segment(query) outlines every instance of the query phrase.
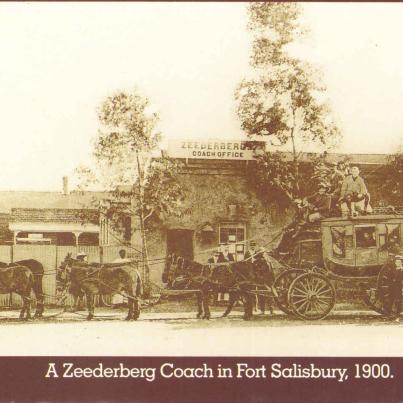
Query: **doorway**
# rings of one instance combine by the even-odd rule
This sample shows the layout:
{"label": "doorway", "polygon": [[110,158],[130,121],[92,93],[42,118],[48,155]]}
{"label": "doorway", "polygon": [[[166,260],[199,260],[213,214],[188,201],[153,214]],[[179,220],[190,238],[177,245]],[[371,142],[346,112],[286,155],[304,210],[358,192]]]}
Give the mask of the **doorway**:
{"label": "doorway", "polygon": [[184,257],[188,259],[193,260],[194,255],[193,252],[193,231],[191,230],[176,229],[172,229],[167,231],[167,254],[175,253],[176,254]]}

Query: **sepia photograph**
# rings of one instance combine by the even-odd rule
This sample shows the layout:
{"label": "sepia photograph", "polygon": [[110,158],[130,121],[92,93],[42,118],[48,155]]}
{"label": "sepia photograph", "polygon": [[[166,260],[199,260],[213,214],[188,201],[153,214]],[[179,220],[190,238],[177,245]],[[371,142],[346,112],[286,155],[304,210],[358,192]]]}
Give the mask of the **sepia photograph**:
{"label": "sepia photograph", "polygon": [[[403,353],[402,279],[403,275],[403,54],[401,50],[403,3],[185,2],[0,2],[0,95],[2,162],[0,178],[0,356],[308,356],[321,357],[365,356],[402,357]],[[328,376],[343,380],[345,375],[341,370]]]}

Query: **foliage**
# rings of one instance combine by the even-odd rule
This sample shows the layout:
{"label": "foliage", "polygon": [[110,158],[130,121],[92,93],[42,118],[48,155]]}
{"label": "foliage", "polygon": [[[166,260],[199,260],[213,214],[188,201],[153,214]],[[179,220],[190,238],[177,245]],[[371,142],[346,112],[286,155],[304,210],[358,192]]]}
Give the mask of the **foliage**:
{"label": "foliage", "polygon": [[340,178],[344,179],[344,171],[348,166],[348,159],[346,158],[336,163],[330,163],[327,159],[327,153],[319,154],[304,154],[304,161],[300,163],[298,174],[299,176],[298,180],[304,185],[299,188],[298,193],[295,193],[295,172],[291,160],[292,158],[291,153],[277,152],[268,152],[256,157],[256,165],[250,165],[248,171],[248,181],[257,193],[259,197],[269,203],[276,203],[286,207],[292,200],[312,195],[317,189],[319,184],[325,184],[328,188],[330,193],[336,192],[339,185]]}
{"label": "foliage", "polygon": [[398,206],[403,206],[403,152],[401,151],[391,156],[390,156],[388,164],[385,166],[383,174],[384,182],[381,187],[383,192],[386,192],[388,195],[388,199],[393,205]]}
{"label": "foliage", "polygon": [[[300,5],[295,3],[280,3],[266,2],[264,3],[250,3],[249,8],[249,26],[254,36],[254,40],[251,61],[254,71],[253,77],[243,79],[236,91],[237,111],[242,128],[249,137],[266,137],[271,146],[284,146],[291,149],[291,159],[279,153],[270,153],[262,157],[257,166],[265,171],[255,174],[266,179],[270,189],[276,189],[289,199],[301,197],[301,184],[307,181],[300,172],[301,156],[306,162],[306,155],[301,151],[306,143],[314,143],[326,150],[336,143],[340,134],[328,104],[324,101],[326,89],[321,81],[319,72],[306,62],[289,55],[289,45],[305,32],[299,21],[301,10]],[[311,162],[315,165],[317,161],[311,157]]]}
{"label": "foliage", "polygon": [[112,203],[108,206],[108,219],[118,218],[116,221],[121,223],[124,217],[130,214],[143,217],[143,222],[162,219],[164,215],[179,215],[183,189],[175,178],[180,168],[179,164],[166,157],[153,155],[160,141],[160,133],[155,129],[158,122],[158,115],[150,110],[150,103],[148,98],[141,96],[137,90],[131,93],[119,92],[106,98],[100,107],[98,112],[99,120],[102,125],[95,140],[94,153],[96,164],[95,170],[87,167],[79,167],[76,171],[83,186],[90,186],[98,183],[103,189],[107,189]]}

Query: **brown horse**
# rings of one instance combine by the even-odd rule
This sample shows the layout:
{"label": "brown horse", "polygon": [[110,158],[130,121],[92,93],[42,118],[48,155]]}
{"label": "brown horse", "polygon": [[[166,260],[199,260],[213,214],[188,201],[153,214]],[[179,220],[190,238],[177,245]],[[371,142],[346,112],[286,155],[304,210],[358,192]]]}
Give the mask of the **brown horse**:
{"label": "brown horse", "polygon": [[134,281],[129,272],[130,268],[126,265],[122,264],[110,266],[103,265],[99,266],[84,264],[74,259],[68,254],[58,270],[57,277],[59,283],[64,282],[66,286],[70,283],[72,289],[81,290],[86,295],[88,314],[87,319],[90,320],[94,317],[94,297],[96,294],[105,295],[118,293],[127,296],[129,310],[126,320],[137,320],[140,314],[140,307],[139,300],[142,291],[142,287],[140,275],[136,272]]}
{"label": "brown horse", "polygon": [[224,292],[230,294],[230,299],[234,304],[236,300],[241,299],[244,305],[244,320],[252,318],[253,302],[254,297],[252,293],[255,278],[253,264],[246,262],[242,262],[227,264],[221,264],[217,266],[203,265],[194,261],[191,261],[179,256],[172,254],[167,258],[162,278],[164,282],[168,283],[169,288],[174,289],[194,289],[200,291],[197,295],[198,311],[197,318],[210,319],[209,301],[211,293]]}
{"label": "brown horse", "polygon": [[[235,265],[235,270],[238,265],[243,268],[241,273],[245,272],[245,268],[247,267],[246,271],[250,273],[249,276],[251,283],[248,284],[249,289],[249,293],[256,293],[256,297],[260,311],[264,314],[267,302],[269,311],[273,315],[273,301],[272,288],[275,278],[272,264],[265,259],[262,252],[260,252],[255,255],[255,260],[252,264],[249,260],[239,262]],[[229,293],[229,300],[227,308],[223,316],[226,317],[231,311],[237,300],[241,297],[235,293]]]}
{"label": "brown horse", "polygon": [[43,266],[39,261],[32,259],[26,259],[14,262],[8,264],[0,261],[0,270],[7,268],[14,267],[22,266],[28,268],[32,272],[33,278],[33,282],[32,289],[35,295],[36,301],[36,310],[34,316],[36,318],[40,318],[43,316],[44,308],[44,298],[42,282],[44,274],[44,270]]}
{"label": "brown horse", "polygon": [[31,317],[30,309],[31,303],[31,291],[33,290],[34,282],[34,276],[30,269],[24,266],[18,265],[10,267],[7,266],[0,268],[0,294],[7,294],[13,292],[21,296],[23,301],[23,305],[21,309],[19,319],[30,319]]}

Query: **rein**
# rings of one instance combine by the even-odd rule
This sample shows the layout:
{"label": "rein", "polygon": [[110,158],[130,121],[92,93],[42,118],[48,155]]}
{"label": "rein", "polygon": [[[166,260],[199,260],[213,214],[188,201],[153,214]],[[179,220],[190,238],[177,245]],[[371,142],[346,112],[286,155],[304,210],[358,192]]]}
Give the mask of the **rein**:
{"label": "rein", "polygon": [[[92,271],[88,272],[86,272],[86,277],[82,280],[80,281],[85,281],[89,279],[94,278],[94,276],[96,276],[95,280],[100,284],[108,288],[114,293],[118,294],[125,298],[137,301],[141,301],[139,297],[127,295],[123,293],[119,290],[112,287],[108,284],[101,280],[100,277],[102,267],[98,267]],[[70,281],[67,281],[64,290],[66,290],[71,283],[71,279]],[[137,277],[140,278],[140,276],[137,270],[136,271]],[[74,267],[79,268],[83,268],[83,266],[76,266]],[[71,266],[72,269],[74,266]]]}

